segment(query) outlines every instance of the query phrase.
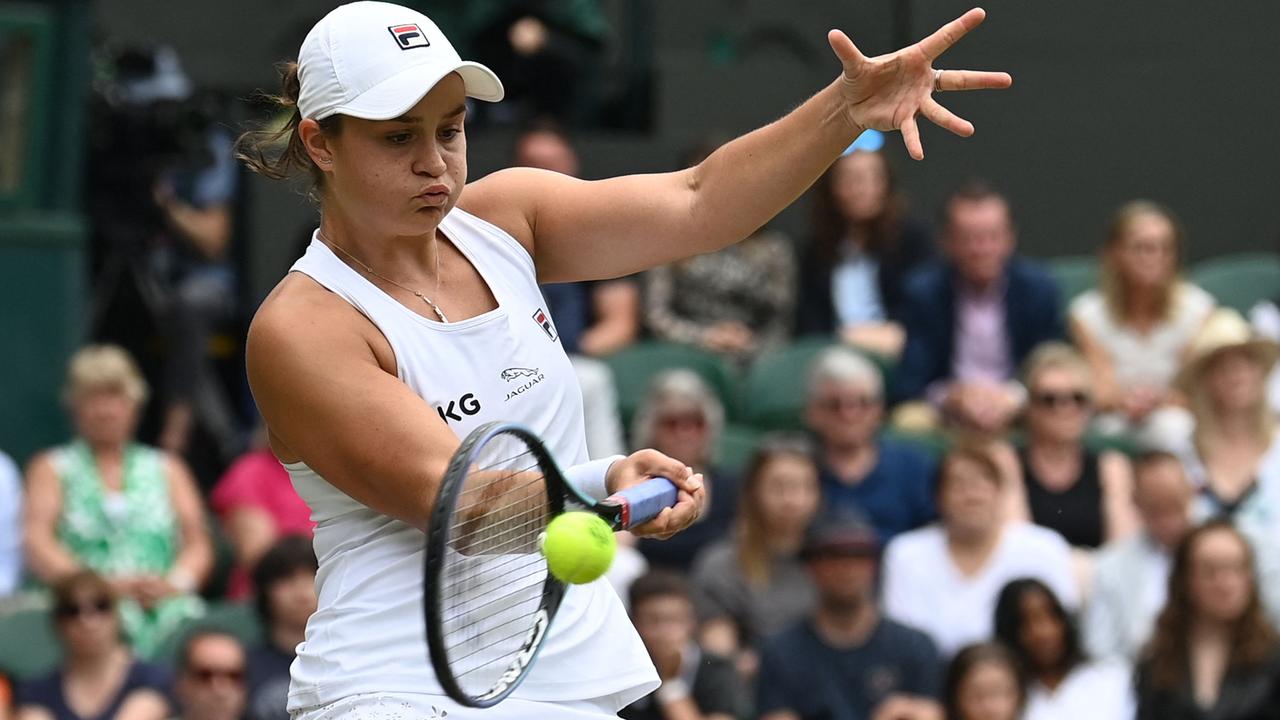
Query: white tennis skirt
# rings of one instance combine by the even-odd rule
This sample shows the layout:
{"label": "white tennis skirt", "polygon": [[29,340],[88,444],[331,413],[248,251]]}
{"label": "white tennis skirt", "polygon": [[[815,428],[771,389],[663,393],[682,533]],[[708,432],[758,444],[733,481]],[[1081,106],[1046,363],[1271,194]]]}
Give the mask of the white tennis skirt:
{"label": "white tennis skirt", "polygon": [[539,702],[508,698],[493,708],[481,709],[464,707],[443,695],[370,693],[350,696],[330,704],[300,709],[291,713],[291,720],[441,720],[494,720],[498,718],[517,720],[546,720],[550,718],[573,720],[616,720],[617,714],[607,708],[604,701]]}

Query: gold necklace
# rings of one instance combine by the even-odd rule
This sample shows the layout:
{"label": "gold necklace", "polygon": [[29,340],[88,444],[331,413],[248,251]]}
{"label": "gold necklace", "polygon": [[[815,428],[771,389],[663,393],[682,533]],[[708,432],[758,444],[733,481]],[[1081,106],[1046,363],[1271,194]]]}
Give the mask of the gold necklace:
{"label": "gold necklace", "polygon": [[[317,232],[318,237],[324,242],[336,249],[356,263],[369,273],[414,295],[429,305],[443,323],[449,322],[439,306],[424,294],[387,277],[379,273],[339,245],[326,237],[321,233]],[[437,246],[436,259],[436,287],[434,293],[438,295],[440,279],[439,258],[439,250]]]}

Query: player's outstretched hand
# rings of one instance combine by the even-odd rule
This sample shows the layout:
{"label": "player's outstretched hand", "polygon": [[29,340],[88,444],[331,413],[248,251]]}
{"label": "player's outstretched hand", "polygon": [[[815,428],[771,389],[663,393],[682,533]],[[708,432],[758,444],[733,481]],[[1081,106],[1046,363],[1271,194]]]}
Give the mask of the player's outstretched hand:
{"label": "player's outstretched hand", "polygon": [[642,483],[654,477],[666,477],[679,488],[677,504],[665,509],[654,519],[631,528],[629,532],[638,536],[665,539],[694,523],[702,513],[706,500],[706,492],[703,486],[703,477],[681,462],[652,449],[644,449],[612,464],[606,480],[606,485],[611,493]]}
{"label": "player's outstretched hand", "polygon": [[1002,89],[1010,86],[1013,80],[1008,73],[961,70],[935,70],[932,62],[986,18],[985,10],[974,8],[919,42],[890,54],[868,58],[861,53],[845,33],[835,29],[829,32],[828,41],[843,65],[841,88],[846,101],[850,120],[858,127],[883,131],[900,130],[909,154],[916,160],[923,159],[924,155],[916,120],[917,113],[964,138],[974,133],[973,125],[945,108],[933,99],[933,92],[984,89]]}

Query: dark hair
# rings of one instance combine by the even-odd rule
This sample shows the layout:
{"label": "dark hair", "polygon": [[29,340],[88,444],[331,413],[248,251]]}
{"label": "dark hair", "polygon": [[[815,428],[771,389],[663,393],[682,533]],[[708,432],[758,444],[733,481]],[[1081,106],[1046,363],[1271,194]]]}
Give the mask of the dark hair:
{"label": "dark hair", "polygon": [[226,629],[210,626],[196,628],[184,634],[181,642],[176,660],[176,669],[179,675],[187,673],[191,666],[191,653],[197,643],[205,638],[218,637],[228,638],[239,648],[247,662],[247,655],[245,646],[239,636]]}
{"label": "dark hair", "polygon": [[54,608],[73,603],[82,592],[87,590],[109,598],[114,605],[116,599],[115,594],[109,582],[96,572],[90,569],[80,569],[59,578],[51,584],[50,589]]}
{"label": "dark hair", "polygon": [[953,207],[957,202],[979,202],[993,199],[1001,201],[1005,206],[1008,213],[1010,222],[1013,222],[1012,208],[1005,196],[984,180],[974,178],[966,181],[948,194],[945,198],[940,208],[940,226],[945,227],[950,226]]}
{"label": "dark hair", "polygon": [[1024,621],[1022,603],[1027,595],[1038,592],[1044,595],[1049,602],[1052,613],[1063,628],[1063,652],[1055,667],[1046,669],[1066,674],[1086,660],[1074,621],[1054,592],[1042,581],[1032,578],[1020,578],[1005,584],[998,597],[995,613],[995,637],[1012,650],[1027,673],[1033,676],[1038,669],[1022,641],[1021,634]]}
{"label": "dark hair", "polygon": [[951,448],[942,459],[938,469],[935,493],[939,496],[945,490],[952,465],[961,461],[967,461],[978,465],[986,475],[993,479],[998,487],[1003,486],[1003,475],[998,465],[985,448],[977,443],[961,442]]}
{"label": "dark hair", "polygon": [[[106,579],[91,569],[81,569],[58,578],[50,587],[52,598],[52,611],[50,618],[56,629],[62,622],[63,615],[58,610],[73,605],[82,593],[91,593],[110,600],[112,617],[119,623],[119,619],[116,609],[117,598],[111,585]],[[123,641],[123,629],[117,624],[119,640]]]}
{"label": "dark hair", "polygon": [[692,601],[691,589],[687,581],[681,574],[668,570],[659,568],[650,571],[635,580],[629,588],[629,605],[633,614],[642,603],[654,598],[663,597],[677,597],[687,600]]}
{"label": "dark hair", "polygon": [[1159,615],[1152,637],[1143,654],[1143,682],[1155,689],[1173,691],[1189,682],[1188,673],[1190,653],[1189,634],[1195,615],[1190,586],[1192,556],[1201,538],[1214,532],[1227,532],[1235,538],[1244,550],[1250,573],[1250,597],[1247,607],[1232,629],[1232,647],[1229,655],[1231,668],[1254,667],[1265,663],[1280,643],[1277,634],[1265,616],[1260,599],[1253,551],[1247,539],[1225,518],[1208,522],[1190,531],[1175,550],[1169,581],[1166,605]]}
{"label": "dark hair", "polygon": [[898,187],[896,174],[886,154],[880,151],[866,151],[860,150],[837,159],[815,183],[812,206],[813,252],[823,266],[833,266],[838,260],[838,251],[840,244],[848,234],[848,223],[835,197],[835,179],[839,166],[858,154],[866,154],[878,158],[883,168],[887,183],[885,207],[879,216],[867,222],[863,228],[866,234],[866,253],[879,257],[888,251],[899,240],[906,211],[906,202]]}
{"label": "dark hair", "polygon": [[275,543],[262,557],[253,570],[252,577],[255,590],[256,610],[264,626],[270,626],[273,621],[270,605],[270,589],[275,583],[289,578],[301,571],[308,571],[313,574],[318,571],[318,563],[310,540],[300,535],[291,535],[283,538]]}
{"label": "dark hair", "polygon": [[968,646],[960,650],[954,657],[948,666],[944,683],[943,698],[946,720],[963,720],[959,705],[959,695],[962,686],[969,676],[981,665],[990,664],[1001,665],[1013,676],[1017,690],[1019,715],[1026,701],[1026,677],[1016,656],[1003,644],[996,642],[987,642]]}
{"label": "dark hair", "polygon": [[804,436],[782,433],[768,434],[760,440],[745,470],[739,501],[737,547],[739,565],[749,584],[760,587],[767,585],[770,579],[771,559],[768,554],[766,532],[764,527],[761,509],[756,498],[765,467],[779,457],[799,458],[817,467],[813,446]]}
{"label": "dark hair", "polygon": [[[304,170],[310,174],[312,181],[311,196],[318,200],[317,191],[323,187],[324,175],[309,156],[297,128],[303,119],[297,105],[300,91],[299,66],[295,61],[280,65],[282,90],[280,95],[262,94],[263,98],[276,107],[277,112],[289,113],[287,123],[277,128],[268,127],[247,131],[240,136],[235,145],[235,157],[244,163],[252,171],[272,179],[287,179]],[[337,136],[341,131],[342,115],[336,114],[317,121],[325,136]]]}

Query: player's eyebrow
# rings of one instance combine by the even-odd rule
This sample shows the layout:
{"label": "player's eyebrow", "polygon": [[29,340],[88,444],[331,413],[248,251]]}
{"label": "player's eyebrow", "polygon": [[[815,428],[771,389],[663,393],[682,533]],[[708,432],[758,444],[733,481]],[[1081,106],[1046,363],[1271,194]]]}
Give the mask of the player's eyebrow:
{"label": "player's eyebrow", "polygon": [[[417,124],[423,121],[423,117],[414,115],[403,115],[392,119],[388,122],[392,122],[410,124]],[[453,110],[443,116],[443,119],[451,119],[466,112],[466,105],[463,103]]]}

